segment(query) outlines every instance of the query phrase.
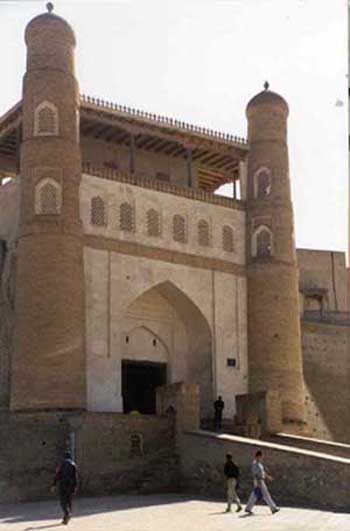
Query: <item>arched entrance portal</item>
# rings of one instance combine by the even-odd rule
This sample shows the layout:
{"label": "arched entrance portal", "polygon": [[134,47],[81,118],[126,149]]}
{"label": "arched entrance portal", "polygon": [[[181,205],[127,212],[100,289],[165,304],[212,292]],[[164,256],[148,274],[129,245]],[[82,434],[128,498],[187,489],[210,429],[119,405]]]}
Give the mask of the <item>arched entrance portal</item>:
{"label": "arched entrance portal", "polygon": [[209,326],[205,318],[194,302],[171,282],[165,282],[145,292],[129,305],[123,319],[124,339],[122,353],[122,386],[123,408],[125,412],[135,409],[143,413],[155,413],[155,390],[158,385],[183,381],[198,383],[200,388],[201,416],[207,416],[211,414],[213,396],[212,391],[212,371],[211,334]]}

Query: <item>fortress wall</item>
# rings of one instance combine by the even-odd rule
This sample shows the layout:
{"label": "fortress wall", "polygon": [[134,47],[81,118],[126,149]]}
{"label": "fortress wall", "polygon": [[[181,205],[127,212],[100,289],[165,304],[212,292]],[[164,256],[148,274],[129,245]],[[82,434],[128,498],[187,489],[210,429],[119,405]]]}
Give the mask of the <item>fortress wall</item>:
{"label": "fortress wall", "polygon": [[211,434],[207,432],[188,432],[183,435],[181,443],[181,463],[182,489],[190,493],[225,499],[223,475],[223,467],[226,453],[231,452],[241,471],[240,489],[238,494],[245,503],[252,488],[251,469],[251,462],[257,450],[263,450],[265,456],[264,460],[267,468],[274,479],[269,485],[270,492],[278,505],[285,505],[322,508],[328,510],[343,510],[348,511],[348,487],[350,479],[350,459],[332,456],[325,454],[235,436]]}
{"label": "fortress wall", "polygon": [[327,298],[328,306],[325,310],[336,311],[349,311],[349,298],[347,290],[347,273],[345,261],[345,253],[341,252],[310,250],[311,249],[297,249],[297,256],[301,289],[310,287],[319,288],[327,290]]}
{"label": "fortress wall", "polygon": [[19,207],[19,182],[13,179],[12,181],[1,186],[0,187],[0,239],[7,240],[12,240],[15,236],[17,231]]}
{"label": "fortress wall", "polygon": [[302,336],[304,373],[306,397],[307,431],[313,437],[350,443],[350,412],[349,408],[350,398],[349,378],[350,374],[350,327],[318,323],[309,323],[302,320]]}
{"label": "fortress wall", "polygon": [[[0,465],[1,469],[0,488],[0,503],[44,499],[57,496],[50,493],[56,466],[62,456],[63,451],[69,447],[70,434],[74,432],[75,450],[75,458],[79,469],[80,481],[79,494],[84,495],[135,492],[142,493],[176,491],[178,484],[178,468],[173,446],[173,420],[167,417],[114,415],[106,414],[73,414],[53,413],[13,414],[7,418],[0,418]],[[138,452],[134,437],[136,433],[141,437],[141,456]]]}

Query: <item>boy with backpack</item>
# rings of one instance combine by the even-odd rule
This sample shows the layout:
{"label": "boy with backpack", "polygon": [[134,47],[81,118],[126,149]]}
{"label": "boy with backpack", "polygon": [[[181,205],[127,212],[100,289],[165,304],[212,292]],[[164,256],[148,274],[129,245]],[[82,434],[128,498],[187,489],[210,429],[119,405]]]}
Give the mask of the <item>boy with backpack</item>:
{"label": "boy with backpack", "polygon": [[239,498],[237,494],[237,490],[239,477],[239,471],[238,466],[233,462],[232,454],[228,453],[226,455],[226,460],[224,468],[224,473],[226,481],[227,493],[227,505],[226,512],[231,512],[231,507],[234,500],[237,505],[236,512],[241,512],[242,508]]}

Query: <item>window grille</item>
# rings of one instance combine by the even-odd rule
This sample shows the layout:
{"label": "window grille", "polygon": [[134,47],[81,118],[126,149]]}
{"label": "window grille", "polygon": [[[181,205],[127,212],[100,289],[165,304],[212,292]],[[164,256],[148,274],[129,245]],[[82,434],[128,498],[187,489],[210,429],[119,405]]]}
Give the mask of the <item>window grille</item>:
{"label": "window grille", "polygon": [[39,215],[56,215],[60,213],[61,207],[61,187],[55,180],[51,179],[44,179],[36,185],[35,192],[35,213]]}
{"label": "window grille", "polygon": [[131,232],[135,230],[134,215],[133,207],[132,207],[129,203],[125,202],[121,204],[120,209],[120,214],[119,218],[120,230],[127,231]]}
{"label": "window grille", "polygon": [[91,205],[90,220],[92,225],[96,226],[103,227],[107,225],[106,218],[106,209],[104,200],[100,196],[96,196],[91,199]]}
{"label": "window grille", "polygon": [[52,103],[44,102],[39,105],[35,111],[34,122],[34,135],[40,135],[44,136],[57,135],[58,133],[58,112],[56,107]]}
{"label": "window grille", "polygon": [[185,219],[183,216],[179,215],[175,215],[173,218],[173,240],[177,242],[184,243],[186,243],[187,239],[186,234],[186,226]]}
{"label": "window grille", "polygon": [[200,220],[198,223],[198,242],[200,246],[203,246],[208,247],[210,243],[209,226],[208,222],[205,220]]}
{"label": "window grille", "polygon": [[150,209],[147,213],[147,232],[149,236],[159,237],[161,234],[160,214],[155,210],[154,209]]}
{"label": "window grille", "polygon": [[222,234],[222,240],[223,250],[226,252],[233,252],[234,250],[234,243],[233,230],[230,226],[226,225],[223,227]]}

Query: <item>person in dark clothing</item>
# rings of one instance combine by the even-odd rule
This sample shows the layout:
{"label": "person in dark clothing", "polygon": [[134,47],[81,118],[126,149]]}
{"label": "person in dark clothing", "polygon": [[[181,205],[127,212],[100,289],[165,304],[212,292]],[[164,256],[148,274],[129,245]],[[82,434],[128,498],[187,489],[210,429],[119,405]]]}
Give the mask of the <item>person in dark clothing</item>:
{"label": "person in dark clothing", "polygon": [[214,403],[214,426],[216,431],[220,430],[221,428],[222,422],[222,418],[223,410],[225,405],[223,400],[221,396],[218,396],[218,398]]}
{"label": "person in dark clothing", "polygon": [[228,453],[226,455],[226,460],[224,468],[224,473],[226,481],[227,495],[227,505],[226,512],[231,512],[231,507],[234,500],[237,505],[236,512],[241,512],[242,508],[237,492],[239,477],[239,469],[237,465],[233,462],[232,454]]}
{"label": "person in dark clothing", "polygon": [[58,492],[63,513],[63,518],[62,523],[67,525],[71,517],[72,505],[72,499],[73,495],[76,491],[77,485],[77,468],[71,457],[70,453],[66,452],[64,455],[64,459],[60,466],[57,468],[54,480],[54,486],[58,485]]}

